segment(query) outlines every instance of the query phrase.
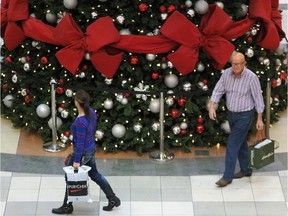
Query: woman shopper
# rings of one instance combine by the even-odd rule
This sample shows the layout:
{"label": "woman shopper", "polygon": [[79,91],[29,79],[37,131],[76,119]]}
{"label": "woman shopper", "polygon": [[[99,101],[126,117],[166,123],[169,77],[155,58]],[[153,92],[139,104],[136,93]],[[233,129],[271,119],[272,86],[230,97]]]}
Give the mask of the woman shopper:
{"label": "woman shopper", "polygon": [[[95,134],[97,122],[97,117],[95,111],[89,106],[90,98],[89,94],[85,90],[80,90],[76,92],[74,101],[78,111],[78,116],[72,124],[70,128],[73,134],[73,152],[70,158],[67,162],[67,166],[72,166],[76,171],[82,165],[86,165],[92,168],[88,173],[89,177],[96,183],[100,186],[101,189],[105,194],[108,200],[108,205],[103,207],[103,210],[107,211],[111,211],[115,206],[118,207],[121,203],[120,199],[116,196],[106,178],[99,173],[97,169],[95,157],[96,149],[95,138]],[[68,202],[68,195],[66,190],[64,199],[62,207],[52,209],[52,213],[57,214],[72,214],[73,210],[72,202]],[[67,176],[65,173],[65,179],[67,182]]]}

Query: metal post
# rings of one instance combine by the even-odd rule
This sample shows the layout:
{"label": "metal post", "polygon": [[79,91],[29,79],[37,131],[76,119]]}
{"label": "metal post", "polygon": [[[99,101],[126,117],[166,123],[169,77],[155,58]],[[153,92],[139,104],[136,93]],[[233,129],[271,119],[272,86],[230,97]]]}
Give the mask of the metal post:
{"label": "metal post", "polygon": [[49,152],[58,152],[63,150],[67,148],[67,146],[60,142],[57,142],[57,126],[56,105],[55,84],[56,84],[55,80],[52,80],[51,83],[51,101],[52,125],[52,142],[45,143],[43,146],[43,149]]}
{"label": "metal post", "polygon": [[164,147],[164,99],[163,92],[160,92],[160,117],[159,115],[160,121],[160,150],[158,151],[153,152],[150,154],[150,158],[151,158],[154,160],[163,162],[174,159],[174,154],[170,152],[165,152]]}
{"label": "metal post", "polygon": [[269,132],[270,126],[270,105],[271,89],[271,81],[268,77],[267,81],[266,94],[266,119],[265,132],[266,138],[270,138]]}

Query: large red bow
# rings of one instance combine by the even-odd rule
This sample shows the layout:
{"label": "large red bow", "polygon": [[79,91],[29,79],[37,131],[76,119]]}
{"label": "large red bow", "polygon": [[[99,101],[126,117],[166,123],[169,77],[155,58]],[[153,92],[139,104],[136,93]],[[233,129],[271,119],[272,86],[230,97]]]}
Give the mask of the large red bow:
{"label": "large red bow", "polygon": [[274,50],[278,48],[280,40],[286,35],[282,29],[281,20],[281,15],[278,9],[279,4],[279,0],[252,0],[254,1],[250,1],[249,7],[250,7],[249,11],[250,11],[249,17],[253,19],[261,18],[263,20],[263,24],[260,29],[260,30],[257,35],[257,40],[258,44],[264,48],[272,50]]}
{"label": "large red bow", "polygon": [[88,52],[90,56],[90,59],[96,69],[107,77],[112,78],[122,61],[122,52],[114,55],[108,53],[105,47],[106,46],[112,43],[120,40],[120,36],[112,21],[111,17],[104,17],[100,18],[87,27],[86,34],[85,36],[79,27],[73,19],[70,14],[67,14],[56,27],[54,33],[55,38],[64,48],[57,52],[56,56],[59,62],[67,69],[73,74],[75,74],[86,52]]}
{"label": "large red bow", "polygon": [[201,21],[199,31],[197,27],[184,16],[180,12],[176,11],[166,20],[160,31],[166,37],[181,44],[181,45],[175,52],[168,55],[168,59],[172,62],[175,67],[180,73],[185,74],[192,72],[198,59],[199,48],[201,47],[208,57],[215,61],[213,64],[215,68],[219,69],[223,67],[229,59],[235,47],[228,41],[221,36],[232,24],[232,22],[228,15],[215,5],[211,5],[208,12],[203,17]]}
{"label": "large red bow", "polygon": [[22,29],[17,23],[19,21],[24,20],[28,18],[28,1],[26,0],[2,0],[1,6],[1,26],[4,37],[5,44],[8,50],[12,50],[18,46],[26,37]]}

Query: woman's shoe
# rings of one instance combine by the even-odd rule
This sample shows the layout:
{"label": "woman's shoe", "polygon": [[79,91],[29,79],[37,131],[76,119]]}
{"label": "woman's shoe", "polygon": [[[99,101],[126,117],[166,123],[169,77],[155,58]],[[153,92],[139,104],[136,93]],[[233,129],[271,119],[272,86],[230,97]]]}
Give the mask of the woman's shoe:
{"label": "woman's shoe", "polygon": [[105,211],[110,211],[115,207],[116,207],[120,206],[121,202],[119,198],[116,196],[114,196],[114,197],[108,200],[108,206],[104,206],[103,209]]}
{"label": "woman's shoe", "polygon": [[73,205],[71,204],[63,204],[61,207],[52,209],[52,213],[57,214],[72,214],[73,210]]}

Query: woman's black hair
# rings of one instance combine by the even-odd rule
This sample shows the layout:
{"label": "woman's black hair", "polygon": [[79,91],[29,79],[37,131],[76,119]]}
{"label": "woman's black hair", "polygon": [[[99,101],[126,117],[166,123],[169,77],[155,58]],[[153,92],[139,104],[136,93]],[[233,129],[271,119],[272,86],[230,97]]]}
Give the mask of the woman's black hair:
{"label": "woman's black hair", "polygon": [[85,115],[90,121],[90,112],[89,108],[90,102],[90,97],[88,93],[84,90],[78,90],[75,95],[75,99],[84,110]]}

